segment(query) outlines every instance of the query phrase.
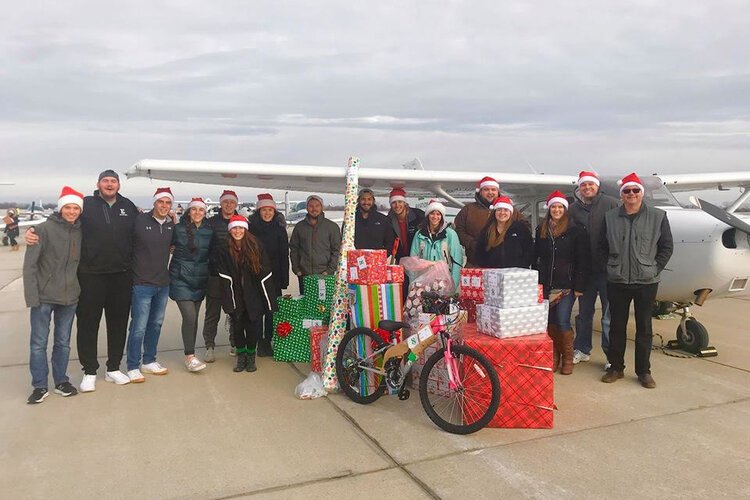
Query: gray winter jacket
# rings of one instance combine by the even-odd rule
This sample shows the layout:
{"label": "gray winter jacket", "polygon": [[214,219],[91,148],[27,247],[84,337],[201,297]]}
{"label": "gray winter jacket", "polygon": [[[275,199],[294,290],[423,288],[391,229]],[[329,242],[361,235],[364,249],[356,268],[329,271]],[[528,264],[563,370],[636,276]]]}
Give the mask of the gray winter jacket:
{"label": "gray winter jacket", "polygon": [[81,252],[81,224],[79,220],[72,224],[64,221],[58,213],[54,213],[43,223],[34,228],[40,239],[39,244],[27,246],[25,256],[23,270],[24,293],[27,307],[36,307],[43,303],[62,305],[72,305],[78,302],[80,291],[77,275]]}
{"label": "gray winter jacket", "polygon": [[606,213],[602,228],[601,257],[607,261],[607,278],[609,282],[624,284],[651,284],[660,282],[660,273],[665,267],[671,257],[673,250],[673,241],[671,231],[665,211],[649,206],[644,203],[639,212],[633,215],[626,214],[623,206],[615,208]]}
{"label": "gray winter jacket", "polygon": [[574,195],[575,201],[570,207],[568,214],[574,221],[579,226],[583,227],[586,231],[590,241],[590,251],[591,259],[590,272],[595,274],[606,272],[606,260],[603,259],[599,251],[601,244],[602,233],[601,229],[606,212],[618,206],[618,200],[613,197],[604,194],[600,191],[594,198],[590,204],[584,202],[577,189]]}
{"label": "gray winter jacket", "polygon": [[296,224],[293,231],[289,242],[290,258],[293,273],[297,275],[325,274],[335,274],[338,264],[338,260],[341,242],[341,230],[336,223],[328,219],[321,213],[315,225],[311,225],[307,216]]}

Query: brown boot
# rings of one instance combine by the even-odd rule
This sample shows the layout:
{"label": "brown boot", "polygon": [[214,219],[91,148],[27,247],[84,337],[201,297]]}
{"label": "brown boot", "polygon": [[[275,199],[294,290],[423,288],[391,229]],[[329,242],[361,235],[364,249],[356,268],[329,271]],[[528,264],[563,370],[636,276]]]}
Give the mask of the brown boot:
{"label": "brown boot", "polygon": [[549,323],[548,328],[548,336],[552,339],[553,343],[553,356],[552,369],[553,373],[557,371],[559,367],[560,363],[560,347],[559,332],[557,326]]}
{"label": "brown boot", "polygon": [[563,375],[569,375],[573,373],[573,354],[574,332],[571,330],[565,330],[560,332],[559,337],[560,335],[561,364],[560,373]]}

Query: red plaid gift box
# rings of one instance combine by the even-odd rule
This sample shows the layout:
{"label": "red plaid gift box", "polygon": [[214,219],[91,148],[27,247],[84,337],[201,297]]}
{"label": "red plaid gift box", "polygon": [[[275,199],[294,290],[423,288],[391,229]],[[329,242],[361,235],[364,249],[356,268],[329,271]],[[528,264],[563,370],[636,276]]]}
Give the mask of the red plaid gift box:
{"label": "red plaid gift box", "polygon": [[404,283],[405,274],[403,266],[397,265],[387,265],[386,268],[386,283]]}
{"label": "red plaid gift box", "polygon": [[475,303],[484,303],[483,273],[483,269],[479,268],[462,268],[460,271],[460,283],[459,298],[464,299],[470,299],[475,301]]}
{"label": "red plaid gift box", "polygon": [[474,324],[466,324],[462,330],[462,343],[484,354],[490,361],[497,371],[501,387],[501,400],[497,413],[487,427],[518,428],[553,428],[554,388],[552,365],[552,341],[546,333],[529,336],[509,338],[496,338],[478,333]]}
{"label": "red plaid gift box", "polygon": [[352,284],[381,284],[386,282],[386,268],[387,252],[383,250],[355,249],[350,249],[347,254],[348,282]]}
{"label": "red plaid gift box", "polygon": [[328,326],[316,326],[311,328],[310,329],[310,341],[311,363],[311,371],[319,373],[322,373],[323,369],[323,359],[326,353],[328,337]]}

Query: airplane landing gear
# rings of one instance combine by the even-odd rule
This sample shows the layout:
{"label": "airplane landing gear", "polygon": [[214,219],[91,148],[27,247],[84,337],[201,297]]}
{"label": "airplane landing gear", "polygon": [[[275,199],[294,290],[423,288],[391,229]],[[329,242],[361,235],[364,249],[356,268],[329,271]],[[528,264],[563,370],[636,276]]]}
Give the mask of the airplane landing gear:
{"label": "airplane landing gear", "polygon": [[673,304],[672,312],[681,316],[681,320],[676,332],[677,339],[668,342],[666,347],[672,349],[679,349],[694,354],[698,357],[711,357],[719,355],[713,346],[709,346],[709,337],[708,332],[704,325],[695,319],[692,315],[689,308],[689,304]]}

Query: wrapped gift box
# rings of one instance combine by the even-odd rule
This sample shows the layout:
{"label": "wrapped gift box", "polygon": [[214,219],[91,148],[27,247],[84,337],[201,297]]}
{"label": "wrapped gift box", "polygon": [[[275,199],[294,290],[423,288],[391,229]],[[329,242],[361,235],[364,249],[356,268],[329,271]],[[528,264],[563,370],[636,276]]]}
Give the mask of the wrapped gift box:
{"label": "wrapped gift box", "polygon": [[[440,363],[437,368],[433,368],[428,379],[427,388],[428,392],[443,397],[450,397],[449,376],[444,363]],[[441,348],[439,341],[433,344],[428,346],[424,349],[423,354],[414,363],[411,370],[412,376],[412,388],[418,391],[422,372],[427,360],[431,356]]]}
{"label": "wrapped gift box", "polygon": [[459,300],[459,308],[467,313],[467,323],[476,323],[476,309],[478,304],[474,299],[463,298]]}
{"label": "wrapped gift box", "polygon": [[[462,330],[462,341],[464,345],[471,347],[484,354],[490,361],[497,371],[501,387],[501,400],[497,413],[487,427],[520,428],[553,428],[554,392],[554,382],[552,368],[553,343],[546,333],[521,337],[500,339],[479,334],[472,324],[467,324]],[[485,396],[489,399],[490,393]]]}
{"label": "wrapped gift box", "polygon": [[305,317],[323,320],[324,324],[329,323],[331,309],[336,282],[335,276],[331,275],[326,276],[320,275],[308,275],[303,278]]}
{"label": "wrapped gift box", "polygon": [[500,338],[516,337],[536,334],[547,331],[548,311],[548,301],[544,301],[540,304],[535,302],[532,306],[503,308],[487,304],[477,304],[477,329],[480,333]]}
{"label": "wrapped gift box", "polygon": [[[468,312],[464,310],[460,310],[455,313],[440,315],[445,331],[451,334],[458,333],[463,325],[463,324],[467,323],[468,317]],[[419,326],[430,324],[434,322],[438,315],[427,313],[419,313]]]}
{"label": "wrapped gift box", "polygon": [[322,373],[323,367],[323,360],[326,353],[328,337],[328,326],[316,326],[309,329],[311,360],[311,371],[319,373]]}
{"label": "wrapped gift box", "polygon": [[483,269],[484,303],[505,308],[530,306],[538,304],[538,271],[520,268],[505,268],[501,269]]}
{"label": "wrapped gift box", "polygon": [[397,265],[387,265],[386,268],[386,282],[391,283],[404,283],[405,274],[403,266]]}
{"label": "wrapped gift box", "polygon": [[274,359],[278,361],[293,362],[310,362],[310,348],[309,329],[315,326],[322,326],[322,319],[304,318],[304,298],[300,296],[284,296],[277,299],[278,309],[273,315],[273,332]]}
{"label": "wrapped gift box", "polygon": [[386,270],[387,252],[383,250],[355,249],[350,249],[347,254],[348,282],[352,284],[367,285],[386,283]]}
{"label": "wrapped gift box", "polygon": [[542,284],[538,284],[537,287],[537,301],[538,303],[542,303],[545,299],[544,298],[544,288]]}
{"label": "wrapped gift box", "polygon": [[398,321],[402,321],[403,315],[402,285],[398,283],[387,283],[376,285],[348,285],[351,323],[352,328],[357,327],[365,327],[373,329],[378,327],[380,320],[386,319]]}
{"label": "wrapped gift box", "polygon": [[473,300],[477,303],[482,303],[484,300],[483,275],[483,269],[479,268],[462,268],[460,271],[460,283],[459,298],[464,299],[469,299]]}

